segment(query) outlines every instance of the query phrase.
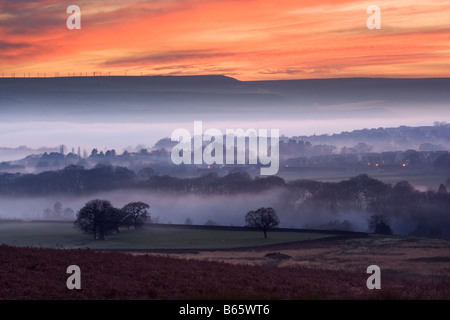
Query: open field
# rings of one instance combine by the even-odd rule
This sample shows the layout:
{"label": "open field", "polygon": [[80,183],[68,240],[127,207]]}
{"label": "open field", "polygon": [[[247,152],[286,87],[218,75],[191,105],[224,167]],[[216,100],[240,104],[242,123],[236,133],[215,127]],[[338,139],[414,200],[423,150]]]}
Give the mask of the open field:
{"label": "open field", "polygon": [[138,230],[124,229],[118,234],[107,235],[105,239],[93,241],[91,237],[76,230],[70,222],[14,222],[12,223],[0,223],[0,244],[4,244],[16,246],[26,246],[48,248],[64,248],[73,249],[80,248],[103,249],[155,250],[170,249],[217,249],[260,246],[316,239],[332,236],[334,234],[324,233],[296,232],[268,232],[268,239],[264,239],[263,233],[259,231],[238,230],[234,229],[197,228],[184,226],[155,226],[150,225]]}

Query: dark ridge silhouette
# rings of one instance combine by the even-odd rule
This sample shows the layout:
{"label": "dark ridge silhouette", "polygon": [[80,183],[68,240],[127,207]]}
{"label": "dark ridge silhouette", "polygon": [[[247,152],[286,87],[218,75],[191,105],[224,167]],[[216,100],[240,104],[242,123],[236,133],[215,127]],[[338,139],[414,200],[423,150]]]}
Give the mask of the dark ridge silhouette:
{"label": "dark ridge silhouette", "polygon": [[246,82],[249,84],[281,93],[293,93],[297,90],[299,95],[301,95],[305,101],[311,101],[326,104],[334,104],[338,101],[345,103],[368,100],[377,101],[387,101],[399,103],[417,103],[421,102],[432,103],[446,103],[450,95],[449,89],[450,82],[450,78],[429,78],[409,79],[401,78],[397,79],[387,78],[340,78],[338,79],[316,79],[294,80],[262,81],[258,81]]}
{"label": "dark ridge silhouette", "polygon": [[58,91],[62,89],[67,92],[74,91],[90,91],[94,92],[103,91],[112,91],[116,89],[125,91],[130,88],[137,90],[150,90],[161,89],[162,87],[177,88],[185,87],[185,88],[202,86],[203,87],[228,86],[240,83],[236,79],[220,75],[202,75],[200,76],[86,76],[35,78],[4,78],[0,79],[3,88],[14,89],[21,91],[37,92],[42,89],[52,91]]}
{"label": "dark ridge silhouette", "polygon": [[[125,118],[140,121],[148,121],[152,115],[166,115],[173,120],[179,116],[182,120],[184,115],[223,116],[229,119],[290,119],[294,116],[304,119],[315,117],[323,118],[372,116],[387,116],[395,112],[422,110],[424,106],[442,109],[450,99],[450,78],[410,79],[358,78],[267,81],[240,81],[233,78],[220,75],[205,75],[203,76],[95,76],[40,78],[0,78],[0,109],[8,119],[26,116],[29,119],[45,119],[94,121]],[[352,105],[351,109],[345,109],[344,105]],[[332,108],[326,110],[320,109],[328,106]]]}

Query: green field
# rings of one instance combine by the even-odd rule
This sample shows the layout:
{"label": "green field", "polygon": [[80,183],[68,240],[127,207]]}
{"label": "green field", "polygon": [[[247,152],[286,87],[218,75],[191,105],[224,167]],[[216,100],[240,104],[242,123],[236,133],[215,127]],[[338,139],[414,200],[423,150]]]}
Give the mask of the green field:
{"label": "green field", "polygon": [[59,248],[126,249],[219,249],[257,246],[315,239],[332,236],[332,234],[297,232],[268,232],[268,239],[264,239],[263,233],[258,231],[224,230],[218,230],[181,227],[163,227],[147,226],[141,230],[125,229],[119,233],[106,236],[105,240],[92,240],[91,236],[82,233],[73,228],[73,223],[57,222],[18,222],[16,223],[0,223],[0,244],[5,244],[24,247],[29,246],[34,247]]}

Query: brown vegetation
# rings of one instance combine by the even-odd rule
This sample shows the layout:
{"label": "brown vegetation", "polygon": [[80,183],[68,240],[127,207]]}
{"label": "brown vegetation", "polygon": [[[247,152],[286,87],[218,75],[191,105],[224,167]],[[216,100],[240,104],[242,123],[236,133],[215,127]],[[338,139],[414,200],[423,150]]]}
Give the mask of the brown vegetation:
{"label": "brown vegetation", "polygon": [[[134,255],[116,252],[100,252],[89,250],[65,250],[9,247],[0,245],[0,299],[174,299],[379,299],[450,299],[450,281],[448,277],[437,280],[430,277],[405,277],[399,273],[382,271],[382,290],[368,290],[366,286],[367,273],[359,268],[326,269],[314,264],[301,265],[295,252],[300,250],[293,247],[285,251],[283,247],[271,248],[272,252],[278,252],[291,256],[291,259],[281,259],[287,265],[282,267],[276,265],[276,259],[264,257],[267,251],[253,251],[254,254],[259,254],[266,263],[262,265],[231,264],[215,261],[189,260],[158,255]],[[81,269],[81,290],[70,290],[66,288],[67,266],[77,264]],[[435,261],[432,255],[428,256],[429,260],[421,261],[423,257],[406,255],[405,258],[412,263],[423,263],[427,265],[439,264],[448,267],[448,259]],[[353,255],[344,254],[342,257],[351,265]],[[330,256],[330,264],[337,263],[336,257]],[[319,256],[320,248],[309,248]],[[246,251],[235,251],[234,254],[244,256]],[[378,261],[366,260],[364,265]],[[320,247],[328,242],[318,241]],[[227,252],[217,250],[218,254]],[[327,250],[326,245],[321,250]]]}
{"label": "brown vegetation", "polygon": [[[203,250],[195,253],[191,252],[171,254],[172,257],[212,261],[219,261],[233,264],[268,265],[276,265],[280,267],[292,267],[299,266],[318,269],[335,270],[342,270],[356,272],[365,272],[367,266],[374,264],[380,266],[383,275],[394,275],[406,278],[450,281],[450,241],[435,239],[392,236],[371,235],[369,236],[345,236],[286,244],[266,246],[249,249],[220,250],[210,251]],[[285,258],[274,259],[278,256]]]}

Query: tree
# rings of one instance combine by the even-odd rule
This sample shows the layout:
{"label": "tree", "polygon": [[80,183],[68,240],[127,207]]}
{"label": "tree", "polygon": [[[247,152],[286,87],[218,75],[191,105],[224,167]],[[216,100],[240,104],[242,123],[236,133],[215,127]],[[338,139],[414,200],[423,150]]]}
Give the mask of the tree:
{"label": "tree", "polygon": [[440,184],[438,191],[439,194],[445,194],[447,193],[447,189],[445,185],[444,184]]}
{"label": "tree", "polygon": [[267,232],[273,228],[279,225],[280,221],[274,209],[270,207],[266,208],[261,207],[255,211],[250,211],[246,214],[245,218],[246,226],[253,228],[261,229],[264,233],[264,237],[267,238]]}
{"label": "tree", "polygon": [[119,227],[121,226],[125,226],[129,228],[129,227],[132,223],[131,219],[127,216],[127,213],[120,209],[116,208],[112,208],[112,210],[110,216],[112,226],[117,233],[120,233]]}
{"label": "tree", "polygon": [[366,143],[360,142],[353,147],[355,149],[356,153],[369,153],[373,150],[373,146],[367,145]]}
{"label": "tree", "polygon": [[150,206],[148,204],[141,202],[132,202],[127,204],[121,209],[124,213],[124,219],[131,219],[133,222],[135,230],[138,227],[143,225],[148,218],[149,214],[147,210]]}
{"label": "tree", "polygon": [[192,225],[193,224],[193,220],[189,217],[188,216],[185,220],[185,224],[188,225]]}
{"label": "tree", "polygon": [[65,219],[69,220],[73,219],[74,215],[74,210],[70,208],[65,208],[63,211],[63,219]]}
{"label": "tree", "polygon": [[447,178],[446,182],[445,180],[445,185],[448,187],[450,187],[450,178]]}
{"label": "tree", "polygon": [[98,153],[98,151],[95,147],[91,152],[91,157],[94,156],[96,156]]}
{"label": "tree", "polygon": [[392,235],[394,233],[393,232],[389,224],[389,220],[386,216],[380,215],[372,215],[369,220],[369,231],[370,231],[377,234]]}
{"label": "tree", "polygon": [[218,223],[211,219],[209,219],[203,224],[206,226],[218,226]]}
{"label": "tree", "polygon": [[72,219],[73,217],[73,210],[70,212],[71,216],[69,217],[65,215],[67,209],[68,210],[72,210],[69,208],[67,208],[63,210],[63,205],[58,201],[53,205],[53,209],[47,208],[44,211],[44,219],[52,220],[56,220],[67,219],[67,218]]}
{"label": "tree", "polygon": [[53,207],[53,212],[54,218],[59,219],[61,219],[63,216],[63,207],[61,203],[60,202],[56,202]]}
{"label": "tree", "polygon": [[94,240],[98,239],[104,239],[104,236],[113,232],[116,228],[116,219],[117,209],[114,208],[109,201],[97,199],[87,202],[83,208],[81,208],[77,214],[77,218],[75,222],[75,227],[80,230],[84,232],[89,234],[93,234]]}

